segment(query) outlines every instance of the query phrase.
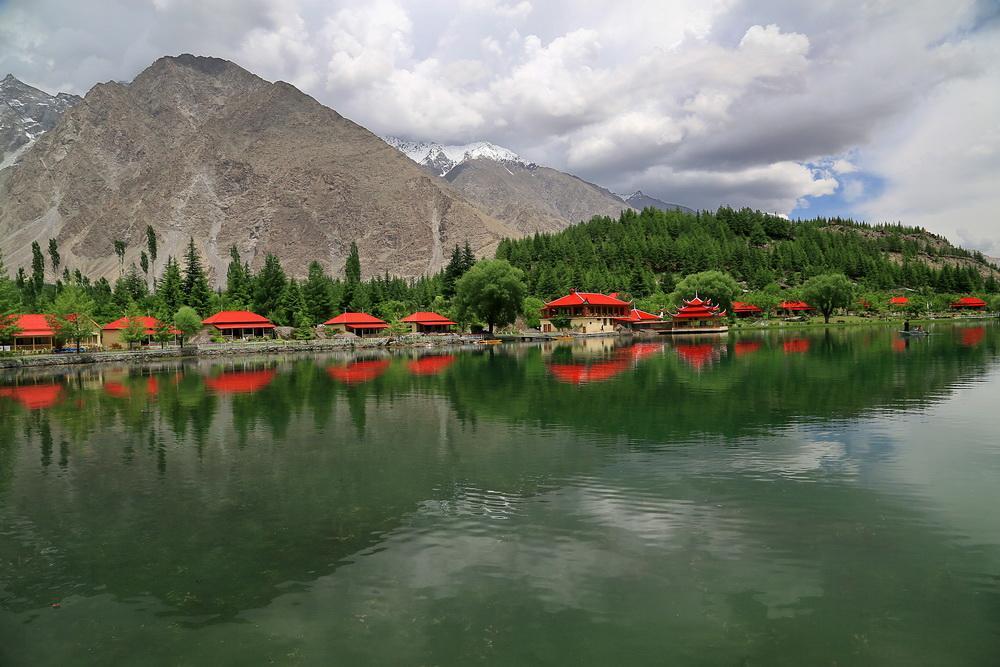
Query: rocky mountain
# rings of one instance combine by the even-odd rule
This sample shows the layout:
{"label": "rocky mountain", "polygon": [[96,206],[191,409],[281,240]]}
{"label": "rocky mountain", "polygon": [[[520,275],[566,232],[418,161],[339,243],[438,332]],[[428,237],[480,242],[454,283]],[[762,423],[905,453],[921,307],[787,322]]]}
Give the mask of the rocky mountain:
{"label": "rocky mountain", "polygon": [[633,208],[640,210],[650,207],[666,211],[681,211],[691,213],[696,213],[693,209],[677,204],[665,202],[645,194],[641,191],[637,191],[627,196],[622,196],[622,199]]}
{"label": "rocky mountain", "polygon": [[54,96],[24,83],[9,73],[0,83],[0,169],[8,166],[43,133],[53,128],[66,110],[82,100],[79,96],[63,93]]}
{"label": "rocky mountain", "polygon": [[499,239],[519,233],[471,204],[445,180],[430,175],[368,131],[284,82],[267,82],[229,61],[184,55],[159,59],[128,84],[106,83],[95,86],[25,153],[15,167],[0,170],[0,245],[10,266],[29,266],[32,240],[46,247],[49,237],[58,239],[63,265],[80,269],[94,277],[119,275],[114,240],[127,242],[126,264],[138,261],[148,223],[160,234],[160,258],[153,270],[159,272],[167,255],[179,256],[192,235],[217,280],[224,280],[229,248],[235,244],[252,266],[260,267],[266,253],[275,253],[293,275],[303,275],[310,260],[317,260],[334,273],[342,271],[351,241],[357,241],[365,276],[388,271],[400,276],[414,276],[441,268],[451,247],[467,242],[480,254],[491,253]]}
{"label": "rocky mountain", "polygon": [[494,217],[506,223],[522,234],[556,231],[598,215],[617,217],[623,209],[630,208],[620,198],[609,191],[572,175],[526,161],[513,151],[485,141],[461,145],[445,145],[434,142],[415,142],[392,137],[382,137],[385,141],[429,172],[441,176],[472,202]]}

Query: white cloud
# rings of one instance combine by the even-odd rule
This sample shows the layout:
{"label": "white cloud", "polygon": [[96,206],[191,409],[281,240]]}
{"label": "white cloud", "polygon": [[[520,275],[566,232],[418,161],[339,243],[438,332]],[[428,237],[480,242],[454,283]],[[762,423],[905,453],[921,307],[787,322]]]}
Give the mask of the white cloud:
{"label": "white cloud", "polygon": [[[268,79],[284,79],[374,131],[455,142],[489,138],[537,162],[563,168],[615,189],[642,188],[659,197],[695,206],[754,205],[784,213],[811,197],[836,191],[868,217],[918,223],[1000,251],[1000,232],[991,214],[998,209],[996,117],[1000,117],[996,15],[976,0],[807,3],[680,0],[664,3],[625,0],[614,5],[588,0],[427,0],[421,3],[300,0],[157,0],[147,3],[107,0],[72,4],[54,0],[12,0],[0,6],[0,67],[46,89],[84,92],[96,81],[129,79],[160,55],[188,52],[231,58]],[[885,185],[877,192],[864,190],[866,173]]]}

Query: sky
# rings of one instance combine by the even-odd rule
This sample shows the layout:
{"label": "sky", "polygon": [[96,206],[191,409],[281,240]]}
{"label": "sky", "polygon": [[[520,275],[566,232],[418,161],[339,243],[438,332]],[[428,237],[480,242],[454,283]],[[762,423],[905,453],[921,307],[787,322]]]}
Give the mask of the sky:
{"label": "sky", "polygon": [[190,53],[227,58],[269,80],[285,80],[376,133],[448,143],[488,140],[514,150],[527,160],[562,169],[624,194],[636,190],[690,207],[747,206],[794,217],[833,216],[923,226],[965,246],[1000,257],[1000,4],[997,0],[786,0],[681,0],[598,2],[587,0],[369,0],[365,2],[317,0],[0,0],[0,78],[7,72],[44,90],[83,94],[98,81],[128,81],[160,56]]}

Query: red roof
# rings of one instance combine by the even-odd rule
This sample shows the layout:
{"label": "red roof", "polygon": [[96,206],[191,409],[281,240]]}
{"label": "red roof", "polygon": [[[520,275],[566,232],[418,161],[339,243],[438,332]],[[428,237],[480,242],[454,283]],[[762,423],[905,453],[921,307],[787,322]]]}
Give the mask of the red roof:
{"label": "red roof", "polygon": [[699,319],[711,319],[724,315],[725,311],[719,312],[719,306],[712,304],[710,299],[703,300],[696,296],[693,300],[685,300],[685,305],[678,310],[672,317],[676,320]]}
{"label": "red roof", "polygon": [[649,321],[663,321],[660,317],[633,307],[629,312],[628,316],[615,318],[614,319],[618,321],[634,323]]}
{"label": "red roof", "polygon": [[905,305],[909,303],[909,299],[904,296],[898,296],[890,298],[890,305]]}
{"label": "red roof", "polygon": [[[142,316],[137,318],[141,321],[144,327],[144,333],[147,335],[154,335],[161,323],[158,319],[147,316]],[[101,331],[124,330],[129,326],[129,317],[123,317],[104,326]],[[171,326],[170,333],[177,335],[182,333]]]}
{"label": "red roof", "polygon": [[753,304],[735,301],[732,304],[732,308],[733,312],[738,314],[745,313],[759,313],[764,311],[758,306]]}
{"label": "red roof", "polygon": [[13,337],[17,338],[28,337],[43,337],[54,336],[54,333],[49,323],[47,316],[43,314],[24,314],[16,316],[15,325],[21,330]]}
{"label": "red roof", "polygon": [[454,355],[437,355],[435,356],[426,356],[416,360],[408,362],[407,366],[410,372],[415,375],[433,375],[443,371],[455,361]]}
{"label": "red roof", "polygon": [[402,319],[401,322],[440,326],[441,325],[455,325],[456,323],[434,312],[420,311],[412,314]]}
{"label": "red roof", "polygon": [[210,317],[203,320],[203,324],[214,326],[219,329],[256,328],[272,329],[274,326],[267,318],[248,311],[222,311]]}
{"label": "red roof", "polygon": [[17,401],[30,410],[52,407],[58,400],[62,391],[62,385],[53,383],[54,384],[31,385],[0,387],[0,396],[7,397]]}
{"label": "red roof", "polygon": [[814,308],[804,301],[784,301],[779,304],[779,309],[789,311],[807,311],[814,310]]}
{"label": "red roof", "polygon": [[216,393],[231,394],[253,393],[267,386],[275,378],[276,370],[270,370],[225,372],[216,377],[206,378],[205,382],[208,387]]}
{"label": "red roof", "polygon": [[546,308],[588,305],[628,306],[628,303],[617,298],[617,293],[606,295],[598,293],[581,292],[573,291],[570,294],[545,304]]}
{"label": "red roof", "polygon": [[324,325],[343,325],[348,328],[379,329],[387,328],[389,326],[386,322],[367,313],[361,313],[345,312],[325,322]]}
{"label": "red roof", "polygon": [[386,371],[390,364],[390,360],[364,360],[354,362],[345,366],[331,366],[326,369],[331,378],[349,385],[362,383],[375,379]]}
{"label": "red roof", "polygon": [[987,306],[987,303],[982,299],[975,297],[962,297],[951,304],[951,308],[983,308]]}

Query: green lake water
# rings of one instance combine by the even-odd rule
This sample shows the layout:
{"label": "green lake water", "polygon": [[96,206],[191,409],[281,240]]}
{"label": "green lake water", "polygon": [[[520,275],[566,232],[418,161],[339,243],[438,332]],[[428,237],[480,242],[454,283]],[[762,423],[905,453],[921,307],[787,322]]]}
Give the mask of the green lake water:
{"label": "green lake water", "polygon": [[935,336],[909,341],[881,328],[814,330],[686,340],[610,340],[360,356],[336,355],[214,359],[122,368],[98,367],[0,376],[0,665],[621,665],[998,665],[1000,652],[1000,326],[972,322],[934,327]]}

